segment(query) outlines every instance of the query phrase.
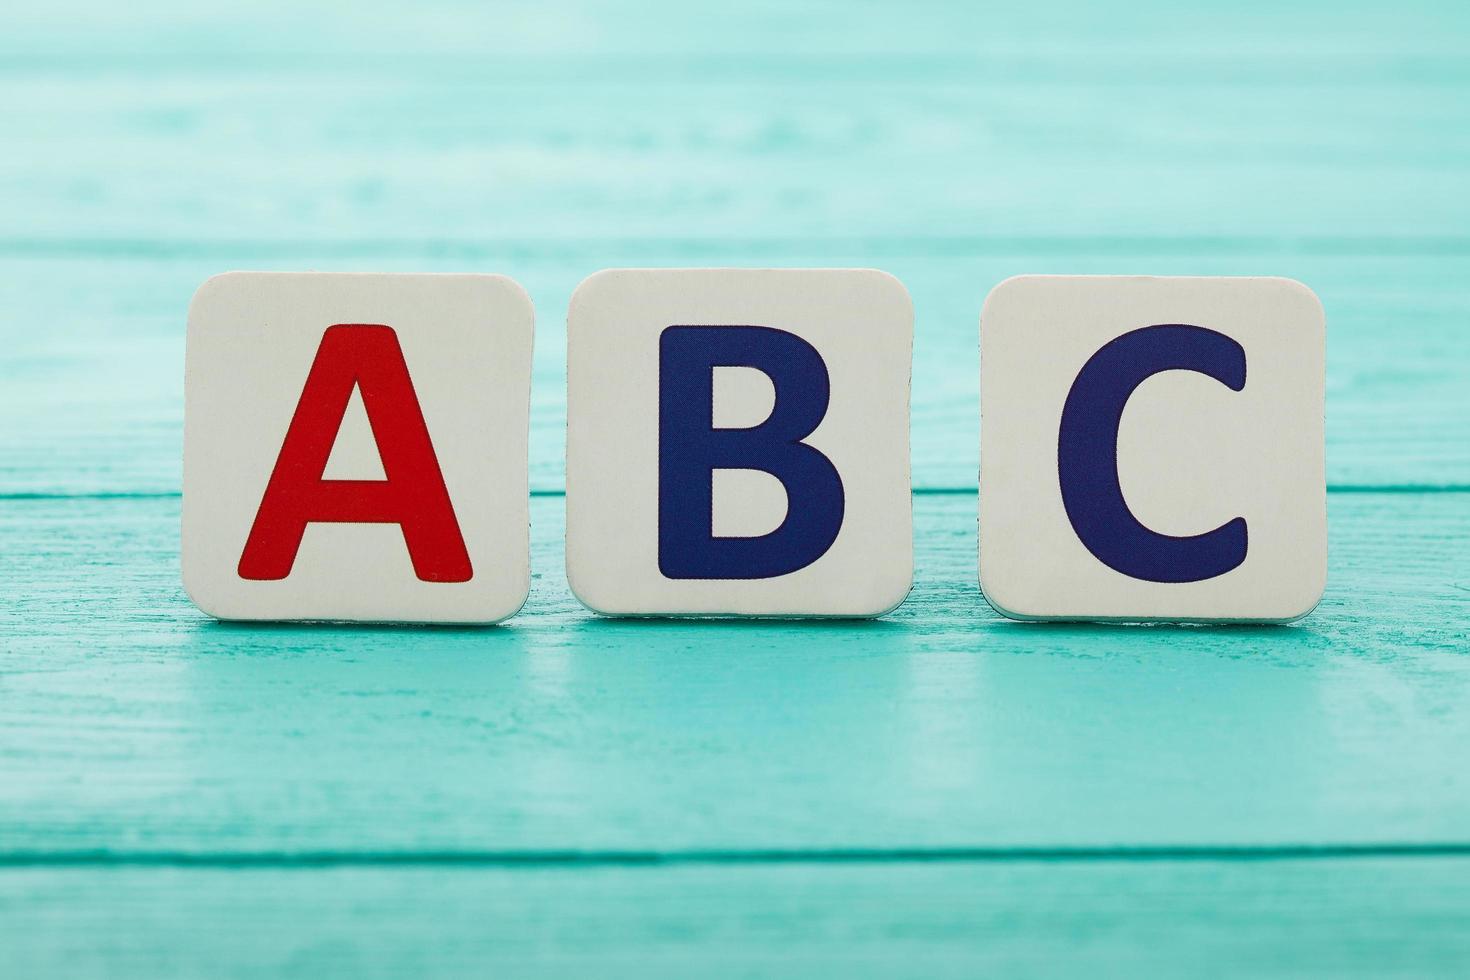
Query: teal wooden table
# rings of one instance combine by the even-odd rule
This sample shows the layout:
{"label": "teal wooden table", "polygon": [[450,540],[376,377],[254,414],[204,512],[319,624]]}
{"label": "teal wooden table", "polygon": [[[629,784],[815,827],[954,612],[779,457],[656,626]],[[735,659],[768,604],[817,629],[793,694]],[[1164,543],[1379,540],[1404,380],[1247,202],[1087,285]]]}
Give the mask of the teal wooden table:
{"label": "teal wooden table", "polygon": [[[0,976],[570,975],[1463,974],[1470,969],[1470,19],[1463,4],[901,4],[427,4],[368,11],[359,6],[76,3],[6,6],[0,23]],[[212,623],[190,606],[178,583],[183,311],[199,281],[229,268],[496,271],[518,278],[539,308],[531,446],[534,592],[522,616],[492,629],[242,627]],[[884,621],[842,624],[633,623],[596,620],[571,599],[562,569],[565,304],[578,280],[602,266],[663,265],[878,265],[905,280],[917,306],[913,409],[917,582],[911,600]],[[1330,590],[1315,615],[1293,627],[1210,629],[1012,625],[988,610],[974,581],[978,309],[992,284],[1017,272],[1290,275],[1316,288],[1328,311]]]}

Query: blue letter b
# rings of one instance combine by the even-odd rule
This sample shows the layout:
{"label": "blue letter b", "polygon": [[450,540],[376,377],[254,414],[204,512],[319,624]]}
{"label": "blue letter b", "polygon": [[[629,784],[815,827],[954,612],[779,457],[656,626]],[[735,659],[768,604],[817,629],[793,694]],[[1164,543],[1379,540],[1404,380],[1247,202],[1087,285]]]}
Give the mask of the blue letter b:
{"label": "blue letter b", "polygon": [[[802,441],[818,427],[828,408],[830,388],[827,367],[814,347],[790,332],[759,326],[669,326],[660,334],[659,413],[658,561],[661,574],[670,579],[760,579],[788,574],[810,565],[830,549],[840,529],[845,507],[842,480],[828,457]],[[716,537],[713,533],[713,472],[717,469],[746,469],[766,472],[784,484],[788,509],[782,524],[769,534],[752,537]],[[749,367],[765,373],[773,384],[776,399],[769,418],[752,428],[715,428],[713,424],[713,383],[715,367]]]}

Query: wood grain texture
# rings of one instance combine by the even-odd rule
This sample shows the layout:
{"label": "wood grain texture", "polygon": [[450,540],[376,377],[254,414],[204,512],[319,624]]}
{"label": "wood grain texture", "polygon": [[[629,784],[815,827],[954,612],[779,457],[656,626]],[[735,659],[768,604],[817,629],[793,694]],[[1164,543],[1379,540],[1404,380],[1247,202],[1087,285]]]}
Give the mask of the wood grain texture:
{"label": "wood grain texture", "polygon": [[184,320],[191,292],[209,275],[232,266],[344,268],[505,272],[529,288],[537,308],[530,458],[531,486],[546,491],[563,487],[566,386],[565,312],[570,294],[580,280],[603,265],[716,264],[879,265],[898,275],[911,291],[917,315],[911,429],[916,487],[974,487],[978,468],[978,315],[985,293],[1003,278],[1025,272],[1199,274],[1278,274],[1298,277],[1318,290],[1328,309],[1328,482],[1341,486],[1470,486],[1470,297],[1461,286],[1466,259],[1253,254],[1187,257],[1131,254],[1121,248],[1026,254],[950,256],[884,255],[877,247],[864,252],[803,252],[777,256],[728,248],[693,253],[670,245],[648,253],[618,247],[571,256],[459,255],[437,259],[425,252],[320,261],[289,253],[223,254],[204,258],[0,259],[0,340],[7,348],[0,366],[0,494],[174,493],[180,485]]}
{"label": "wood grain texture", "polygon": [[839,975],[845,977],[1101,976],[1410,977],[1462,975],[1470,957],[1470,858],[1354,861],[1017,863],[565,869],[396,869],[361,867],[328,870],[0,869],[0,947],[14,977],[312,977],[475,976],[722,977]]}
{"label": "wood grain texture", "polygon": [[546,7],[523,3],[441,3],[363,15],[349,7],[269,3],[216,12],[173,2],[130,6],[125,18],[99,4],[43,4],[12,14],[0,50],[9,95],[0,111],[15,202],[4,237],[81,246],[112,241],[435,239],[572,241],[609,236],[785,239],[794,236],[1030,235],[1464,238],[1470,211],[1464,168],[1470,149],[1465,7],[1447,2],[1247,8],[1162,3],[882,4],[757,2],[713,10],[668,2],[627,5],[585,0]]}
{"label": "wood grain texture", "polygon": [[0,610],[8,650],[0,683],[0,841],[7,852],[66,853],[87,849],[194,852],[637,850],[659,853],[698,849],[1326,844],[1465,841],[1470,823],[1470,657],[1470,569],[1462,545],[1470,530],[1467,494],[1332,494],[1332,563],[1328,596],[1313,617],[1293,627],[1202,629],[1022,625],[1003,622],[982,601],[975,582],[975,498],[967,493],[916,498],[917,586],[909,601],[884,621],[848,624],[621,622],[593,618],[568,594],[561,566],[562,499],[533,500],[533,593],[523,613],[499,629],[435,629],[229,626],[210,622],[189,605],[178,584],[176,500],[8,501],[0,505],[0,550],[28,589]]}

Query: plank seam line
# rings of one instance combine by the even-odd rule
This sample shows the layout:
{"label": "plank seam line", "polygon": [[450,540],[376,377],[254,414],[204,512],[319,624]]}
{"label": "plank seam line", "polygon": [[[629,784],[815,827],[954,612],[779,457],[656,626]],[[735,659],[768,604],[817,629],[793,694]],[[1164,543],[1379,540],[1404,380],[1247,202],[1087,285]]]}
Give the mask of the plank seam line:
{"label": "plank seam line", "polygon": [[753,238],[678,237],[674,236],[549,238],[499,241],[449,238],[273,239],[206,240],[202,239],[48,238],[0,237],[0,256],[11,258],[89,259],[126,257],[148,259],[244,258],[418,256],[429,258],[561,258],[599,254],[714,254],[791,255],[828,252],[920,257],[989,256],[1089,252],[1150,256],[1186,253],[1223,256],[1304,255],[1360,257],[1401,256],[1457,256],[1470,254],[1470,236],[1440,235],[1400,236],[1185,236],[1033,235],[995,236],[932,235],[926,236],[873,234],[823,237]]}
{"label": "plank seam line", "polygon": [[461,868],[658,867],[705,865],[790,865],[1054,863],[1279,861],[1470,857],[1470,842],[1442,843],[1380,843],[1309,845],[1172,845],[1125,847],[986,847],[788,849],[714,849],[674,851],[610,850],[282,851],[219,852],[94,850],[46,851],[16,851],[0,853],[0,870],[24,868],[125,868],[292,869],[399,867],[414,868]]}
{"label": "plank seam line", "polygon": [[[43,491],[18,491],[14,492],[0,492],[0,501],[98,500],[164,500],[181,499],[181,491],[103,491],[81,492]],[[1459,494],[1470,493],[1470,484],[1329,484],[1326,489],[1329,494]],[[977,488],[969,486],[950,486],[946,487],[916,487],[912,489],[913,496],[977,496]],[[565,498],[565,489],[538,488],[528,491],[531,498]]]}

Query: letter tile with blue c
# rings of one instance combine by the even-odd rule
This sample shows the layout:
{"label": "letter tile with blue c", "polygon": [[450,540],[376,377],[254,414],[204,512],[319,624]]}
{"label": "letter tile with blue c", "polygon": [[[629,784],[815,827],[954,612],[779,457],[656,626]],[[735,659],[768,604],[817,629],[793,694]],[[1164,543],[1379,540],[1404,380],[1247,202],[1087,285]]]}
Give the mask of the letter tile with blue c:
{"label": "letter tile with blue c", "polygon": [[601,614],[637,616],[872,617],[889,612],[905,599],[914,577],[909,456],[909,398],[913,329],[912,305],[903,284],[883,271],[857,269],[625,269],[601,271],[581,283],[572,299],[568,319],[567,569],[572,590],[585,605]]}
{"label": "letter tile with blue c", "polygon": [[1002,283],[989,294],[981,318],[981,432],[979,573],[982,590],[995,610],[1015,619],[1195,622],[1287,622],[1309,614],[1324,593],[1327,549],[1324,430],[1325,317],[1317,297],[1301,283],[1279,278],[1096,276],[1021,276]]}

